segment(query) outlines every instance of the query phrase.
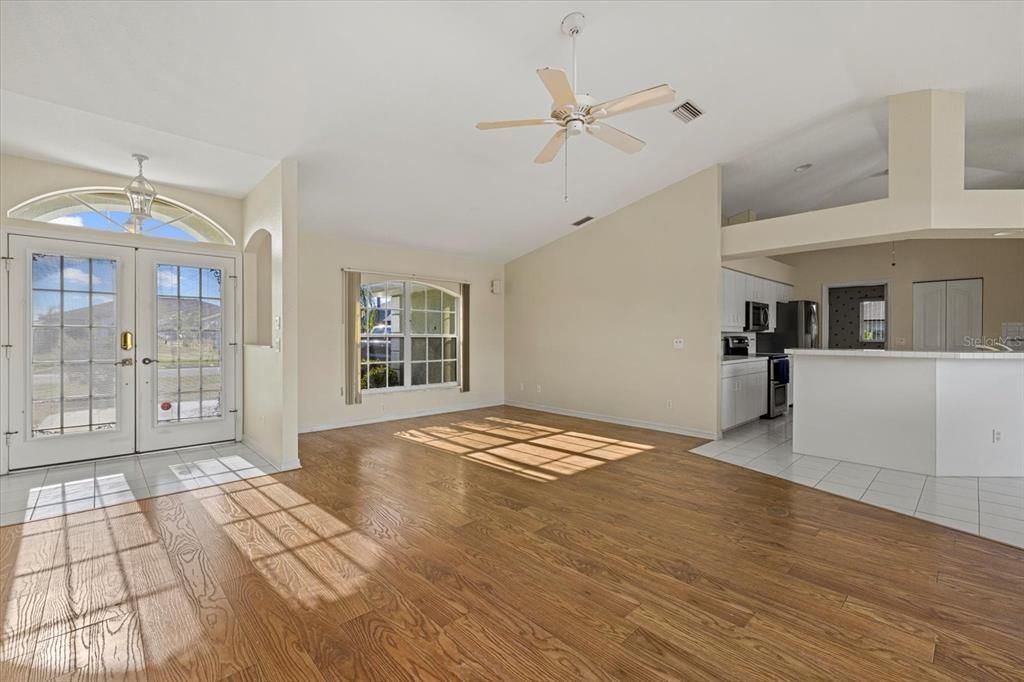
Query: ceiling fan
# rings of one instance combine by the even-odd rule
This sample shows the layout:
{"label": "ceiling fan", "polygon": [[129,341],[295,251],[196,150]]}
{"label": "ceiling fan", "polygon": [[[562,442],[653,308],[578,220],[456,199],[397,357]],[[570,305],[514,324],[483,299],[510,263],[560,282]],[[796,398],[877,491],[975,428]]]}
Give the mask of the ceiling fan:
{"label": "ceiling fan", "polygon": [[488,122],[478,123],[476,127],[482,130],[517,127],[554,125],[559,127],[534,160],[538,164],[553,161],[569,138],[584,132],[626,153],[633,154],[643,149],[645,142],[603,121],[609,117],[673,101],[676,93],[668,84],[662,84],[618,98],[600,102],[587,94],[577,92],[576,38],[583,30],[585,18],[581,12],[572,12],[562,20],[561,30],[572,39],[572,82],[561,69],[543,68],[537,70],[538,75],[553,99],[552,110],[548,118]]}

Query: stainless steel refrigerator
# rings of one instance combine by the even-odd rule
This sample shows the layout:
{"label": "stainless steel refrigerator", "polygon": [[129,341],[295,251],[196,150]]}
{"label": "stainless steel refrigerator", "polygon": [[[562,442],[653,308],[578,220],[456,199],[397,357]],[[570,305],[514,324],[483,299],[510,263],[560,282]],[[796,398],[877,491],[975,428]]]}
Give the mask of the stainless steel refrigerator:
{"label": "stainless steel refrigerator", "polygon": [[781,353],[787,348],[819,348],[818,325],[818,303],[813,301],[791,301],[777,304],[776,313],[776,332],[757,333],[757,353]]}

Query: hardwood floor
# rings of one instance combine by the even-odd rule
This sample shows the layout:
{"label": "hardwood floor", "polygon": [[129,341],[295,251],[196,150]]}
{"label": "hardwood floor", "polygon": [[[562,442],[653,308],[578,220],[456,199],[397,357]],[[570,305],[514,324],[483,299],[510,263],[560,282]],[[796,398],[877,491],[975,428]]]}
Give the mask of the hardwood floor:
{"label": "hardwood floor", "polygon": [[1024,551],[685,452],[697,439],[505,407],[302,435],[301,470],[0,529],[0,591],[4,603],[0,680],[281,680],[861,679],[1022,679],[1024,664]]}

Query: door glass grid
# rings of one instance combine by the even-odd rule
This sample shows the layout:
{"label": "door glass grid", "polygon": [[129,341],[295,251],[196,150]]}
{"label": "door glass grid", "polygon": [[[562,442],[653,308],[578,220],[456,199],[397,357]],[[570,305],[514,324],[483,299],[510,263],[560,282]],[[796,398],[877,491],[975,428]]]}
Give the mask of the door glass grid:
{"label": "door glass grid", "polygon": [[117,265],[115,260],[33,253],[31,272],[32,309],[30,350],[32,371],[31,384],[31,413],[32,437],[115,429],[118,425],[116,351],[118,318],[117,307]]}
{"label": "door glass grid", "polygon": [[219,269],[159,264],[156,271],[157,283],[157,385],[155,410],[158,424],[223,418],[222,370],[223,363],[221,290],[223,271]]}

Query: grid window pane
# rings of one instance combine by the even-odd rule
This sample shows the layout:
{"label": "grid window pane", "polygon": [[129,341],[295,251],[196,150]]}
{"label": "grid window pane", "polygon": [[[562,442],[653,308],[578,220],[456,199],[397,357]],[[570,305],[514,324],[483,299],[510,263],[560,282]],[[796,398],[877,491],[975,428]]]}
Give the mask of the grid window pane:
{"label": "grid window pane", "polygon": [[430,338],[427,340],[428,352],[428,360],[440,360],[442,356],[442,346],[443,340],[439,338]]}
{"label": "grid window pane", "polygon": [[117,323],[117,314],[115,302],[115,296],[110,294],[92,294],[92,326],[97,327],[114,327]]}
{"label": "grid window pane", "polygon": [[159,265],[157,269],[157,289],[158,296],[169,296],[176,297],[178,294],[178,270],[177,266],[171,265]]}
{"label": "grid window pane", "polygon": [[32,265],[32,285],[33,289],[44,289],[59,290],[61,287],[61,257],[57,256],[38,254],[34,254]]}
{"label": "grid window pane", "polygon": [[71,398],[89,398],[91,386],[90,380],[91,372],[90,363],[85,362],[83,363],[65,363],[62,368],[63,386],[63,397],[66,401]]}
{"label": "grid window pane", "polygon": [[66,362],[88,362],[91,357],[91,342],[92,330],[88,327],[69,327],[63,329],[63,334],[62,359]]}
{"label": "grid window pane", "polygon": [[182,297],[199,297],[200,277],[200,268],[179,266],[179,295]]}
{"label": "grid window pane", "polygon": [[31,423],[33,437],[88,432],[97,428],[117,428],[118,371],[115,365],[118,319],[116,286],[117,282],[116,260],[42,254],[32,254],[32,327],[31,331],[32,385]]}
{"label": "grid window pane", "polygon": [[428,370],[428,383],[431,384],[442,383],[442,362],[427,362]]}
{"label": "grid window pane", "polygon": [[92,259],[92,292],[116,293],[116,274],[115,261],[111,260],[96,259]]}
{"label": "grid window pane", "polygon": [[61,358],[61,346],[62,330],[58,327],[34,327],[32,330],[32,359],[36,362],[59,362]]}
{"label": "grid window pane", "polygon": [[61,294],[58,292],[46,291],[33,291],[33,326],[39,326],[46,325],[59,326],[61,323]]}
{"label": "grid window pane", "polygon": [[91,357],[94,362],[112,362],[116,360],[118,337],[116,328],[92,328],[92,334]]}
{"label": "grid window pane", "polygon": [[409,285],[410,291],[410,307],[414,310],[425,310],[427,305],[427,299],[426,286],[419,284],[412,283]]}
{"label": "grid window pane", "polygon": [[32,365],[32,395],[35,400],[59,400],[61,396],[61,365],[56,363],[49,363],[41,364],[37,363]]}
{"label": "grid window pane", "polygon": [[427,313],[423,311],[419,311],[413,310],[410,314],[410,327],[409,331],[414,334],[422,334],[427,332]]}
{"label": "grid window pane", "polygon": [[427,355],[427,339],[423,337],[413,337],[411,340],[411,359],[414,361],[426,360]]}
{"label": "grid window pane", "polygon": [[90,297],[88,293],[64,293],[63,298],[63,324],[66,326],[90,326]]}
{"label": "grid window pane", "polygon": [[117,377],[116,367],[111,364],[100,364],[96,363],[91,365],[92,378],[91,379],[91,395],[93,398],[102,397],[112,397],[116,395]]}
{"label": "grid window pane", "polygon": [[158,369],[150,370],[156,372],[158,383],[156,410],[157,421],[162,423],[215,418],[222,418],[225,414],[222,395],[223,321],[222,291],[223,273],[221,269],[170,265],[158,265],[156,274],[158,294],[157,305]]}
{"label": "grid window pane", "polygon": [[387,388],[387,364],[370,364],[368,372],[368,388]]}
{"label": "grid window pane", "polygon": [[48,401],[34,401],[32,405],[32,425],[34,434],[43,435],[59,434],[61,431],[61,400],[50,400]]}
{"label": "grid window pane", "polygon": [[361,292],[361,317],[362,321],[360,353],[361,387],[368,390],[458,382],[458,330],[459,298],[439,288],[416,282],[387,281],[363,284]]}
{"label": "grid window pane", "polygon": [[218,269],[202,268],[202,279],[201,284],[202,290],[201,294],[203,298],[210,299],[221,299],[221,285],[222,271]]}
{"label": "grid window pane", "polygon": [[404,365],[401,363],[388,363],[388,387],[399,387],[404,385]]}
{"label": "grid window pane", "polygon": [[411,382],[413,386],[426,384],[426,363],[412,363],[411,368]]}
{"label": "grid window pane", "polygon": [[91,271],[90,264],[90,259],[84,258],[80,258],[64,257],[62,277],[64,291],[82,291],[86,292],[90,290]]}
{"label": "grid window pane", "polygon": [[442,313],[430,311],[431,312],[427,312],[427,334],[442,334]]}

